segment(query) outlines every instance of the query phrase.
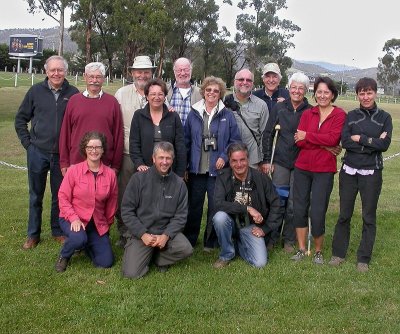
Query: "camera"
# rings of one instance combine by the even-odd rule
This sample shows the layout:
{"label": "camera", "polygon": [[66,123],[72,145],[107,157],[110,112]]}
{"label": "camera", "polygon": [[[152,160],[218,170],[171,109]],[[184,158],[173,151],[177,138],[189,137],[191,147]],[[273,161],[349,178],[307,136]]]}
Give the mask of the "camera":
{"label": "camera", "polygon": [[205,137],[204,140],[204,151],[206,151],[206,152],[210,150],[210,146],[213,152],[217,150],[217,142],[216,137],[212,136],[213,137]]}

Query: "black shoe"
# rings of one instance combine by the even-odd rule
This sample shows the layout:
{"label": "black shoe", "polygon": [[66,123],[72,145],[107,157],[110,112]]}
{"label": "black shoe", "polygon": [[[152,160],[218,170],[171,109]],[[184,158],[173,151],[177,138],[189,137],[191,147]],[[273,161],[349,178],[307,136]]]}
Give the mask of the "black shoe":
{"label": "black shoe", "polygon": [[65,258],[60,256],[55,265],[55,270],[60,273],[65,271],[68,265],[69,259]]}

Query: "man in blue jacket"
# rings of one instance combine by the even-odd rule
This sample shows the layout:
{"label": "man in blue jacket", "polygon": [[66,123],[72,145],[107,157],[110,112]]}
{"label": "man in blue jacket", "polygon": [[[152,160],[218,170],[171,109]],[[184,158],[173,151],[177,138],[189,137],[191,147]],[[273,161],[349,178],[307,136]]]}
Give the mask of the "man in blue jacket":
{"label": "man in blue jacket", "polygon": [[[29,211],[27,239],[23,245],[23,249],[30,249],[36,247],[40,240],[42,217],[42,207],[48,171],[50,174],[50,184],[52,196],[50,224],[53,238],[60,243],[64,241],[63,234],[58,222],[59,215],[58,200],[58,191],[62,180],[62,176],[59,163],[59,134],[66,106],[70,97],[79,92],[77,88],[69,84],[65,78],[68,68],[66,60],[60,56],[51,56],[46,60],[45,67],[47,78],[42,82],[34,85],[28,90],[15,118],[15,128],[18,136],[23,146],[27,151],[29,191]],[[28,123],[31,123],[30,130],[28,130]]]}

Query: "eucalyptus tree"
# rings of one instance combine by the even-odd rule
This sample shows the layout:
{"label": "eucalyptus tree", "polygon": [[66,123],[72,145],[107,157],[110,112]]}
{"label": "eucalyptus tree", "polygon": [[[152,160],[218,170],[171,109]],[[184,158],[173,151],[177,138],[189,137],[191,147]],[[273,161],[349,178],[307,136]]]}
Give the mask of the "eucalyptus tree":
{"label": "eucalyptus tree", "polygon": [[385,90],[385,94],[388,88],[392,87],[393,91],[393,95],[400,78],[400,39],[391,39],[386,41],[383,50],[386,54],[381,58],[379,60],[377,78],[380,84],[384,86]]}
{"label": "eucalyptus tree", "polygon": [[59,25],[59,45],[58,54],[63,56],[64,33],[65,23],[65,10],[73,4],[73,0],[26,0],[28,4],[30,13],[34,14],[38,12],[44,12],[48,16],[55,20]]}

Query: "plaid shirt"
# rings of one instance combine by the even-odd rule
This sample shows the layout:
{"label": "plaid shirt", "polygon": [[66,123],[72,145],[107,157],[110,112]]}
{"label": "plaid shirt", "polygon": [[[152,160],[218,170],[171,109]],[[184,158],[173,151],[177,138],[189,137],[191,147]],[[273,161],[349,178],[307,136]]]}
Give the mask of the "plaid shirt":
{"label": "plaid shirt", "polygon": [[184,126],[189,113],[191,110],[191,99],[192,87],[190,90],[187,95],[185,99],[183,99],[183,98],[178,87],[174,86],[173,91],[171,99],[170,104],[178,114],[179,115],[182,122],[183,127]]}

